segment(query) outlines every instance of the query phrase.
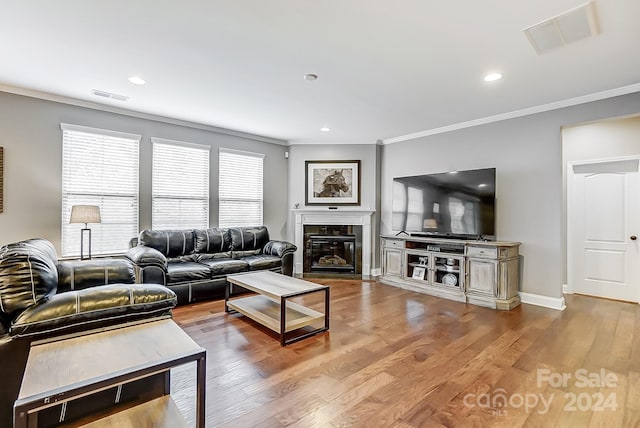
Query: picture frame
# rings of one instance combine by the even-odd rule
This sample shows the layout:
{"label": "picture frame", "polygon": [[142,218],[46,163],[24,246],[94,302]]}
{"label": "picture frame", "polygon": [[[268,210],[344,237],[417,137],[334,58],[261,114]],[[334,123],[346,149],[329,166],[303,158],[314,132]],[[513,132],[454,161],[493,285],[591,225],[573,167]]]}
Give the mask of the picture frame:
{"label": "picture frame", "polygon": [[315,160],[305,162],[305,205],[360,205],[360,160]]}
{"label": "picture frame", "polygon": [[427,268],[424,266],[415,266],[413,270],[412,277],[412,279],[415,279],[424,280],[425,278]]}
{"label": "picture frame", "polygon": [[4,171],[4,147],[0,147],[0,213],[3,213],[4,209],[4,183],[3,179]]}

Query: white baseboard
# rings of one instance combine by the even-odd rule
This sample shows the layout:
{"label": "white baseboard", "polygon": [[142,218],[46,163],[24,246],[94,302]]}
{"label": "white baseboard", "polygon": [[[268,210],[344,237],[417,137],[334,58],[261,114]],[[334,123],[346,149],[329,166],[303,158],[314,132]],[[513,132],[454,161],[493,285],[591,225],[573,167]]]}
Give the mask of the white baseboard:
{"label": "white baseboard", "polygon": [[521,292],[519,294],[522,303],[530,304],[544,307],[557,310],[562,310],[566,309],[566,306],[564,297],[557,298],[551,297],[536,294]]}
{"label": "white baseboard", "polygon": [[563,294],[573,294],[573,290],[567,285],[569,284],[563,284],[562,289],[563,290]]}
{"label": "white baseboard", "polygon": [[381,275],[381,268],[372,268],[370,271],[370,276],[373,277],[377,277]]}

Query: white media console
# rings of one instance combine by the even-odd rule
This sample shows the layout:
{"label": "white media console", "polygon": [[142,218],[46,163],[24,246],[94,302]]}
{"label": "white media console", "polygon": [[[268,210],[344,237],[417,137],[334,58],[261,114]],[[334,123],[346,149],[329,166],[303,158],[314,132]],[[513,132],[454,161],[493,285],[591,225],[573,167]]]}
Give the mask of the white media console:
{"label": "white media console", "polygon": [[380,279],[382,283],[454,300],[502,310],[509,310],[521,304],[518,293],[519,275],[519,249],[520,243],[500,241],[474,241],[407,236],[381,236],[381,275]]}

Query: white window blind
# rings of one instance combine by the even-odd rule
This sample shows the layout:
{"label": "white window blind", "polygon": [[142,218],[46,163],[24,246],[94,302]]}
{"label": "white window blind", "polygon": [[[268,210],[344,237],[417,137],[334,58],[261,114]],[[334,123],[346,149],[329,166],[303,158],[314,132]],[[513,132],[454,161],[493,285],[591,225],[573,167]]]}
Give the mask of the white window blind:
{"label": "white window blind", "polygon": [[87,225],[92,231],[92,255],[122,253],[126,251],[130,239],[138,234],[138,195],[139,147],[140,135],[136,135],[66,124],[61,124],[63,136],[62,183],[62,257],[74,257],[80,255],[80,230],[85,224],[69,224],[71,210],[74,205],[96,205],[100,207],[101,223]]}
{"label": "white window blind", "polygon": [[153,146],[152,216],[152,229],[175,229],[208,228],[209,222],[209,147],[156,138],[152,138]]}
{"label": "white window blind", "polygon": [[263,163],[264,155],[221,148],[219,152],[219,227],[246,226],[263,225]]}

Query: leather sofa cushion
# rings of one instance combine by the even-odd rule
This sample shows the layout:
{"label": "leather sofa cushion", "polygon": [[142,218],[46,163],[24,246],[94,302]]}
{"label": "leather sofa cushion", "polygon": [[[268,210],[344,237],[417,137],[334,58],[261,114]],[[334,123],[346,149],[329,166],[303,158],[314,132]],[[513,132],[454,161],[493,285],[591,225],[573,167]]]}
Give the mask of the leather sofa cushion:
{"label": "leather sofa cushion", "polygon": [[230,259],[219,258],[217,259],[204,260],[199,263],[207,266],[210,270],[212,277],[232,274],[234,273],[245,272],[249,270],[249,264],[243,259]]}
{"label": "leather sofa cushion", "polygon": [[134,267],[131,262],[125,259],[93,259],[95,260],[75,261],[63,261],[58,264],[58,293],[66,291],[82,289],[102,285],[118,283],[131,284],[135,283],[135,274]]}
{"label": "leather sofa cushion", "polygon": [[49,241],[42,239],[32,239],[6,245],[0,248],[0,309],[5,319],[11,318],[14,313],[33,305],[55,294],[58,282],[57,261],[55,249]]}
{"label": "leather sofa cushion", "polygon": [[139,235],[139,244],[156,249],[167,257],[176,257],[193,253],[194,249],[194,239],[192,230],[142,230]]}
{"label": "leather sofa cushion", "polygon": [[246,251],[233,251],[232,254],[232,258],[237,259],[245,258],[246,257],[261,254],[261,250],[248,250]]}
{"label": "leather sofa cushion", "polygon": [[205,253],[197,254],[197,260],[198,262],[202,262],[206,260],[219,259],[227,259],[232,258],[232,252],[230,251],[224,251],[226,252],[216,253]]}
{"label": "leather sofa cushion", "polygon": [[231,238],[227,229],[221,228],[212,228],[204,230],[194,230],[195,240],[195,253],[221,253],[229,251],[231,248]]}
{"label": "leather sofa cushion", "polygon": [[167,267],[168,275],[168,284],[189,281],[196,281],[206,279],[210,279],[211,276],[209,267],[201,263],[182,261],[177,261],[175,262],[169,262]]}
{"label": "leather sofa cushion", "polygon": [[148,318],[152,316],[169,314],[171,309],[176,305],[176,297],[174,293],[164,286],[148,284],[114,284],[95,287],[83,290],[67,292],[55,295],[45,302],[31,307],[22,312],[13,322],[10,328],[10,335],[14,337],[22,337],[44,335],[50,336],[80,329],[87,330],[96,327],[117,324],[138,318]]}
{"label": "leather sofa cushion", "polygon": [[242,258],[242,262],[243,261],[247,262],[249,266],[249,270],[255,270],[272,269],[280,267],[282,264],[282,259],[279,257],[270,255],[262,254],[258,255],[250,256]]}
{"label": "leather sofa cushion", "polygon": [[231,237],[231,249],[234,251],[239,251],[260,250],[269,240],[269,235],[266,226],[259,226],[255,227],[237,227],[229,228],[229,232]]}

